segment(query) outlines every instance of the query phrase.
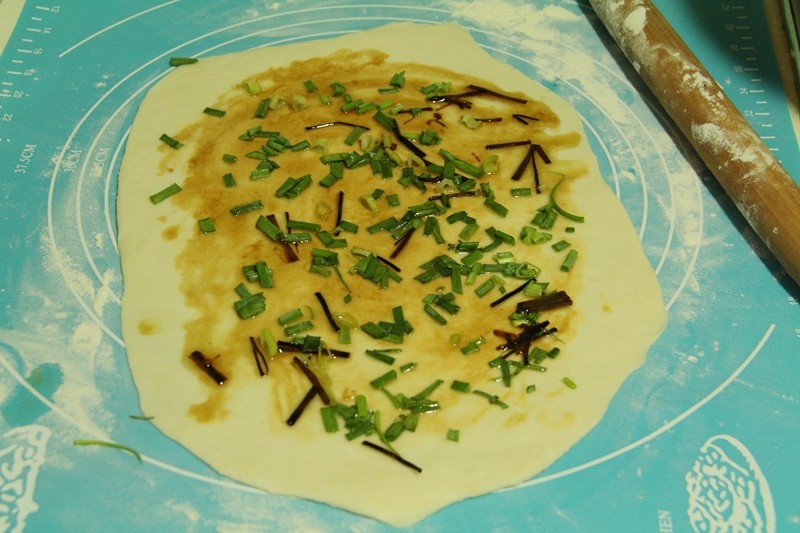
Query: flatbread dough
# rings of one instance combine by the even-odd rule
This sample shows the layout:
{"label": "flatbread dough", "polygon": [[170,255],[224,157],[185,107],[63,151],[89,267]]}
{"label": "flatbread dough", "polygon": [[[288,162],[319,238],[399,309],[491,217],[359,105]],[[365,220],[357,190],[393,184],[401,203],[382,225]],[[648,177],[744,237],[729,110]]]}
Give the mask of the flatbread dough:
{"label": "flatbread dough", "polygon": [[[151,89],[134,120],[120,172],[118,206],[119,240],[125,286],[122,309],[124,339],[143,411],[158,428],[224,475],[265,490],[317,500],[399,526],[408,525],[453,502],[529,480],[569,449],[599,421],[622,382],[639,366],[666,322],[660,289],[626,213],[602,179],[572,106],[520,73],[487,55],[460,26],[400,23],[336,38],[208,58],[177,68]],[[548,292],[566,291],[574,305],[541,312],[556,331],[531,345],[559,355],[519,371],[520,354],[508,355],[510,383],[503,382],[502,341],[493,331],[520,332],[508,319],[522,293],[494,307],[489,304],[526,280],[496,274],[488,295],[479,298],[474,290],[493,277],[491,272],[469,277],[470,267],[463,266],[462,292],[453,294],[460,309],[455,315],[430,302],[448,323],[444,327],[424,311],[425,300],[453,292],[449,275],[423,284],[415,278],[430,259],[446,254],[459,263],[468,255],[452,248],[462,240],[485,246],[507,235],[515,239],[485,253],[478,263],[489,265],[509,259],[539,267]],[[453,196],[443,214],[433,215],[447,243],[439,245],[423,223],[392,262],[401,272],[384,287],[353,272],[363,247],[386,259],[396,247],[388,232],[367,229],[391,216],[401,219],[411,205],[448,203],[433,197],[455,190],[440,182],[401,183],[402,168],[412,160],[409,149],[373,118],[376,110],[339,112],[347,97],[362,103],[377,102],[434,165],[445,165],[441,149],[477,168],[499,155],[499,167],[477,178],[477,196]],[[335,404],[353,406],[362,394],[368,411],[379,412],[381,432],[403,413],[386,394],[412,396],[439,380],[443,383],[427,397],[440,407],[420,417],[415,431],[406,431],[390,445],[421,472],[361,444],[364,439],[387,449],[376,432],[349,440],[341,418],[338,433],[326,433],[320,417],[321,397],[317,393],[293,427],[285,422],[313,386],[293,360],[307,361]],[[268,359],[269,375],[259,375],[250,340],[268,329],[278,338],[287,339],[278,317],[297,308],[314,328],[298,334],[350,353],[349,358],[287,353]],[[328,187],[319,185],[331,167],[321,162],[324,137],[326,154],[369,150],[367,139],[389,147],[401,159],[388,178],[373,173],[371,165],[344,170],[343,178]],[[390,343],[355,328],[350,344],[341,343],[313,293],[320,292],[334,315],[347,315],[358,322],[393,322],[398,305],[414,331],[399,331],[403,343]],[[282,235],[287,233],[285,213],[294,221],[315,223],[347,246],[327,249],[316,233],[295,248],[299,261],[288,263],[282,245],[255,227],[259,219],[273,213]],[[238,136],[253,128],[281,133],[292,146],[307,139],[312,147],[269,156],[280,167],[249,179],[265,137],[242,141]],[[563,211],[585,217],[582,223],[559,214],[546,244],[523,244],[519,233],[552,196]],[[535,188],[532,164],[518,181],[510,179],[530,147],[485,148],[487,144],[526,140],[542,148],[534,157],[542,194],[512,195],[512,188]],[[234,311],[238,285],[265,296],[266,310],[245,320]],[[450,81],[449,95],[467,92],[470,84],[493,90],[440,103],[426,102],[421,86]],[[309,273],[314,248],[337,252],[339,273]],[[274,288],[263,288],[244,277],[242,267],[264,261],[273,272]],[[280,186],[308,174],[313,182],[292,200],[275,196]],[[339,189],[345,192],[341,218],[358,225],[358,232],[333,234]],[[339,125],[309,129],[305,127],[335,120],[368,127],[353,145],[344,144],[353,126]],[[227,379],[221,386],[188,356],[195,350]],[[463,210],[480,226],[471,237],[461,232],[470,221],[447,222],[446,217]],[[175,183],[182,191],[154,205],[149,196]],[[369,383],[392,369],[398,376],[381,391]],[[440,134],[441,144],[425,144],[416,135],[429,129]],[[509,209],[504,217],[486,203],[487,183],[497,203]],[[260,200],[263,207],[234,216],[229,209]],[[392,74],[404,72],[405,85],[396,92],[388,91]],[[364,353],[379,348],[396,360],[390,365]],[[465,114],[490,120],[473,129],[461,122]],[[560,268],[570,250],[578,251],[578,261],[566,272]],[[273,104],[264,118],[253,118],[264,97]],[[333,96],[332,82],[340,82],[351,97]],[[216,229],[202,233],[197,221],[210,218]],[[176,149],[159,140],[162,133],[182,144]],[[476,352],[464,354],[461,349],[480,337]],[[223,117],[202,113],[206,106],[226,111]],[[453,381],[470,383],[467,393],[451,388]],[[556,252],[551,244],[568,240],[568,248]],[[407,112],[413,106],[435,108],[416,114]],[[233,188],[224,184],[225,173],[236,179]],[[318,90],[309,93],[304,81],[313,80]],[[377,197],[375,213],[365,195]]]}

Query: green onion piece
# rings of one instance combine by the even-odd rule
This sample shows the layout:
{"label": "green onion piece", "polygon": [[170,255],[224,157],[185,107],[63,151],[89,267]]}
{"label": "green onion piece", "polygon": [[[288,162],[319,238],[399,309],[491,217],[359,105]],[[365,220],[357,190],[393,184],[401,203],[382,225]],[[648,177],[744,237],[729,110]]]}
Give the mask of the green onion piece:
{"label": "green onion piece", "polygon": [[383,351],[377,350],[373,350],[369,349],[365,351],[367,355],[385,364],[391,365],[395,363],[395,358]]}
{"label": "green onion piece", "polygon": [[573,390],[577,388],[577,384],[571,379],[568,377],[564,377],[563,379],[562,377],[562,381],[568,388],[573,389]]}
{"label": "green onion piece", "polygon": [[471,266],[479,261],[484,257],[484,253],[479,250],[476,250],[471,252],[462,258],[461,261],[465,266]]}
{"label": "green onion piece", "polygon": [[270,98],[269,103],[269,109],[274,110],[278,109],[282,107],[286,104],[286,99],[281,95],[276,93]]}
{"label": "green onion piece", "polygon": [[520,238],[524,244],[530,245],[533,244],[542,244],[552,239],[552,234],[540,231],[534,227],[530,226],[524,226],[521,231]]}
{"label": "green onion piece", "polygon": [[560,266],[560,270],[564,272],[569,272],[574,266],[577,260],[578,256],[578,251],[574,249],[570,249],[566,257]]}
{"label": "green onion piece", "polygon": [[303,82],[304,88],[308,91],[306,92],[312,93],[316,92],[318,89],[314,82],[313,81],[309,79],[310,80],[306,80]]}
{"label": "green onion piece", "polygon": [[416,368],[417,364],[413,362],[409,362],[411,363],[407,363],[400,366],[400,370],[402,373],[406,373]]}
{"label": "green onion piece", "polygon": [[251,95],[256,95],[262,92],[262,89],[259,81],[255,79],[249,79],[242,84],[246,91]]}
{"label": "green onion piece", "polygon": [[338,420],[337,422],[336,412],[333,406],[329,405],[328,406],[324,406],[320,409],[320,413],[322,418],[323,426],[327,433],[334,433],[339,431]]}
{"label": "green onion piece", "polygon": [[511,235],[495,228],[491,227],[486,229],[486,233],[490,235],[494,239],[499,240],[506,244],[513,245],[515,244],[515,238]]}
{"label": "green onion piece", "polygon": [[345,220],[341,220],[337,228],[349,233],[358,233],[358,225],[354,223]]}
{"label": "green onion piece", "polygon": [[284,183],[276,190],[276,196],[291,199],[296,197],[310,186],[312,179],[310,173],[300,178],[296,178],[288,177]]}
{"label": "green onion piece", "polygon": [[166,144],[174,149],[178,149],[184,145],[178,141],[167,134],[163,133],[159,138],[159,140]]}
{"label": "green onion piece", "polygon": [[479,228],[479,225],[476,223],[467,223],[462,229],[459,233],[459,238],[466,240],[470,239]]}
{"label": "green onion piece", "polygon": [[302,110],[306,108],[308,102],[306,97],[298,94],[293,94],[291,102],[291,107],[294,111],[298,111]]}
{"label": "green onion piece", "polygon": [[487,399],[491,405],[497,405],[503,409],[507,409],[509,406],[499,398],[499,396],[477,389],[472,391],[472,393],[483,397]]}
{"label": "green onion piece", "polygon": [[224,185],[226,188],[230,188],[236,186],[236,184],[234,176],[230,173],[226,173],[223,177],[223,181]]}
{"label": "green onion piece", "polygon": [[559,205],[556,201],[555,196],[557,190],[563,182],[563,178],[554,186],[550,193],[550,204],[555,211],[569,219],[578,222],[584,222],[584,217],[570,213],[563,209]]}
{"label": "green onion piece", "polygon": [[424,307],[424,311],[438,323],[441,325],[447,325],[447,320],[430,305],[425,303]]}
{"label": "green onion piece", "polygon": [[280,236],[280,241],[284,243],[295,244],[306,243],[311,241],[311,234],[307,232],[300,232],[296,233],[285,233]]}
{"label": "green onion piece", "polygon": [[280,325],[284,326],[299,319],[303,317],[303,313],[300,308],[296,308],[280,315],[277,319]]}
{"label": "green onion piece", "polygon": [[489,174],[494,174],[498,171],[499,167],[499,156],[495,154],[485,157],[480,166],[484,173]]}
{"label": "green onion piece", "polygon": [[309,222],[302,221],[298,220],[290,220],[287,224],[287,228],[292,229],[296,229],[301,231],[318,232],[321,228],[320,224]]}
{"label": "green onion piece", "polygon": [[315,205],[314,213],[317,218],[318,219],[323,221],[326,220],[334,208],[329,202],[322,200]]}
{"label": "green onion piece", "polygon": [[465,126],[471,129],[477,129],[481,125],[481,121],[475,119],[471,113],[467,113],[461,117],[461,121]]}
{"label": "green onion piece", "polygon": [[257,228],[265,234],[271,239],[275,241],[280,241],[283,235],[282,231],[266,217],[260,214],[256,224]]}
{"label": "green onion piece", "polygon": [[534,384],[532,385],[528,385],[526,388],[526,393],[532,393],[536,391],[536,385]]}
{"label": "green onion piece", "polygon": [[399,88],[403,88],[405,84],[405,71],[401,71],[394,74],[389,81],[389,85],[393,87]]}
{"label": "green onion piece", "polygon": [[469,392],[470,388],[470,383],[458,380],[454,380],[451,384],[450,388],[453,390],[464,393]]}
{"label": "green onion piece", "polygon": [[238,316],[242,319],[248,319],[257,315],[266,310],[266,304],[264,294],[259,292],[254,294],[243,296],[233,304]]}
{"label": "green onion piece", "polygon": [[501,372],[501,377],[503,384],[507,387],[511,387],[511,379],[510,366],[508,361],[504,358],[500,358],[499,365]]}
{"label": "green onion piece", "polygon": [[484,202],[484,204],[497,214],[502,217],[506,216],[508,212],[508,208],[504,206],[492,198],[487,197]]}
{"label": "green onion piece", "polygon": [[198,225],[202,233],[206,234],[214,232],[216,229],[212,218],[209,217],[198,220]]}
{"label": "green onion piece", "polygon": [[171,57],[169,61],[169,65],[173,67],[192,64],[198,62],[198,58],[186,57]]}
{"label": "green onion piece", "polygon": [[459,350],[465,355],[469,355],[476,352],[480,349],[480,345],[485,342],[485,337],[481,336],[477,338],[470,341]]}
{"label": "green onion piece", "polygon": [[456,168],[467,174],[476,178],[481,177],[484,173],[483,169],[471,164],[464,160],[457,157],[449,151],[440,148],[439,153],[445,160],[453,163]]}
{"label": "green onion piece", "polygon": [[205,107],[203,111],[203,113],[207,114],[208,115],[221,118],[225,116],[226,112],[226,111],[214,108],[209,107]]}
{"label": "green onion piece", "polygon": [[360,126],[356,126],[356,127],[352,129],[350,133],[345,140],[345,144],[351,146],[355,144],[358,140],[361,135],[366,131],[366,128]]}
{"label": "green onion piece", "polygon": [[235,216],[238,216],[245,213],[263,208],[262,200],[254,200],[254,201],[244,204],[236,206],[230,209],[230,213]]}
{"label": "green onion piece", "polygon": [[313,329],[313,323],[310,321],[305,321],[294,325],[286,326],[284,329],[285,334],[288,336],[295,336],[308,330]]}
{"label": "green onion piece", "polygon": [[551,245],[551,246],[556,252],[561,251],[571,246],[571,243],[565,240],[561,240]]}
{"label": "green onion piece", "polygon": [[330,86],[333,91],[333,96],[336,97],[344,95],[346,92],[346,88],[341,82],[337,81],[336,81],[330,84]]}
{"label": "green onion piece", "polygon": [[151,201],[154,205],[159,203],[171,196],[178,193],[183,189],[175,183],[154,194],[149,197]]}
{"label": "green onion piece", "polygon": [[377,389],[381,388],[385,385],[397,378],[397,371],[393,369],[373,380],[370,383],[371,386]]}
{"label": "green onion piece", "polygon": [[338,339],[341,344],[349,345],[352,341],[352,328],[348,327],[340,327],[339,332]]}
{"label": "green onion piece", "polygon": [[237,156],[236,156],[232,154],[226,154],[228,153],[224,154],[223,153],[222,159],[224,162],[229,163],[235,163],[237,160]]}
{"label": "green onion piece", "polygon": [[102,446],[125,451],[131,454],[139,460],[139,462],[142,462],[141,454],[132,448],[114,442],[90,439],[74,439],[73,444],[77,446]]}
{"label": "green onion piece", "polygon": [[532,190],[529,186],[525,188],[512,188],[510,192],[511,192],[512,197],[516,197],[531,196],[532,192]]}
{"label": "green onion piece", "polygon": [[267,328],[261,329],[261,343],[265,348],[268,356],[274,356],[278,354],[278,345],[276,340],[271,330]]}
{"label": "green onion piece", "polygon": [[362,204],[374,213],[379,213],[379,208],[375,199],[370,195],[364,195],[359,198]]}
{"label": "green onion piece", "polygon": [[265,98],[260,101],[258,106],[253,117],[262,119],[266,117],[269,111],[270,107],[270,98]]}
{"label": "green onion piece", "polygon": [[460,438],[460,431],[461,430],[449,428],[447,432],[447,439],[454,442],[458,442]]}
{"label": "green onion piece", "polygon": [[496,284],[494,279],[490,278],[482,283],[477,287],[476,287],[474,291],[477,296],[482,298],[487,294],[494,288]]}

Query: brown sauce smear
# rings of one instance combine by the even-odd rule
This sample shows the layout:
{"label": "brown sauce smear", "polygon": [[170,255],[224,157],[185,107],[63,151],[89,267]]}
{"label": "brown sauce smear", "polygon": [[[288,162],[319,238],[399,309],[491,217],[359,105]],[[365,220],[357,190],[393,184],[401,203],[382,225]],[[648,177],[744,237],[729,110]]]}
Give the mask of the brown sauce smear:
{"label": "brown sauce smear", "polygon": [[[372,117],[375,111],[341,113],[342,98],[333,96],[331,105],[321,104],[318,94],[331,94],[330,84],[340,81],[355,100],[402,102],[407,107],[434,107],[435,112],[395,115],[402,131],[417,132],[430,128],[443,137],[442,145],[421,146],[431,162],[441,164],[440,147],[475,165],[495,154],[500,155],[500,171],[479,179],[490,183],[499,201],[512,210],[505,220],[487,210],[481,198],[454,198],[448,213],[464,210],[477,218],[481,227],[471,240],[490,242],[484,230],[491,225],[518,237],[520,224],[529,223],[536,209],[547,203],[547,195],[510,198],[511,187],[534,187],[530,168],[517,183],[508,179],[524,156],[527,147],[487,150],[485,145],[524,139],[543,146],[552,163],[539,163],[540,170],[580,174],[574,162],[559,160],[559,148],[574,146],[579,135],[551,136],[547,130],[558,124],[558,117],[544,104],[530,99],[523,105],[484,95],[469,98],[473,109],[427,102],[419,89],[433,82],[451,81],[453,93],[465,92],[471,83],[509,94],[491,83],[420,64],[387,64],[385,55],[375,51],[340,53],[273,69],[258,75],[264,93],[252,97],[239,87],[211,106],[227,111],[223,118],[200,115],[198,122],[178,135],[193,153],[182,192],[172,200],[197,220],[211,216],[217,231],[203,235],[196,227],[179,231],[194,231],[176,266],[182,274],[181,288],[188,306],[199,313],[197,318],[186,325],[184,357],[196,348],[217,355],[214,365],[230,379],[223,387],[209,386],[209,400],[191,406],[190,415],[205,423],[226,416],[224,388],[235,386],[252,358],[248,339],[267,327],[283,338],[275,317],[294,308],[308,306],[315,312],[313,335],[319,335],[333,347],[341,348],[312,294],[321,290],[334,312],[350,312],[361,322],[391,319],[391,309],[400,304],[415,330],[400,347],[430,375],[439,375],[449,383],[453,378],[484,384],[492,371],[486,364],[499,354],[494,348],[502,341],[490,334],[493,329],[512,329],[506,318],[520,296],[493,310],[487,305],[501,295],[496,289],[481,300],[473,294],[474,286],[464,286],[464,294],[456,296],[462,310],[441,328],[422,312],[422,298],[430,293],[451,291],[449,279],[440,279],[425,285],[414,280],[420,264],[448,250],[418,229],[394,263],[400,266],[403,281],[384,290],[348,271],[355,262],[348,250],[359,245],[388,259],[395,245],[385,231],[372,236],[365,228],[392,215],[400,219],[409,205],[422,203],[438,192],[433,184],[424,192],[398,185],[399,167],[389,180],[373,175],[369,166],[344,171],[344,178],[328,190],[317,183],[330,169],[320,161],[320,151],[285,152],[272,159],[281,166],[264,179],[251,182],[249,175],[259,162],[245,156],[265,140],[242,141],[237,137],[251,127],[278,132],[292,142],[328,140],[328,152],[362,150],[343,143],[351,128],[343,125],[306,131],[306,126],[339,120],[369,128],[365,133],[381,139],[387,132]],[[342,233],[349,247],[339,248],[340,270],[351,291],[352,303],[343,303],[347,291],[335,274],[327,278],[308,273],[311,249],[325,247],[316,237],[298,247],[299,262],[287,263],[282,248],[255,228],[258,215],[274,214],[285,231],[285,212],[293,219],[321,224],[324,229],[333,230],[338,191],[345,191],[344,219],[359,225],[358,234]],[[367,381],[375,376],[342,369],[351,361],[333,361],[330,370],[341,397],[370,392]],[[263,291],[267,299],[267,311],[248,321],[234,316],[235,287],[242,282],[253,292]],[[274,273],[276,289],[263,289],[244,280],[242,266],[265,260]],[[277,198],[274,191],[289,177],[299,178],[309,173],[315,183],[293,200]],[[525,247],[519,243],[514,249],[504,246],[484,255],[487,263],[496,251],[512,250],[516,259],[538,264],[549,252],[549,245]],[[275,403],[288,412],[308,389],[303,380],[291,380],[299,389],[291,393],[274,386]],[[483,334],[487,341],[478,353],[466,357],[449,342],[452,333],[461,333],[462,343]],[[261,99],[280,95],[288,102],[261,119],[252,117]],[[364,207],[358,198],[377,189],[385,190],[377,216]],[[398,94],[378,94],[376,88],[388,86],[393,73],[405,71],[406,85]],[[463,223],[449,224],[439,216],[440,228],[450,243],[456,244]],[[486,122],[473,131],[460,122],[467,111],[477,118],[503,117],[501,122]],[[260,199],[263,209],[233,217],[230,209]],[[560,334],[561,341],[569,339],[568,313],[561,313]],[[324,221],[315,214],[321,201],[335,208]],[[306,109],[293,110],[290,102],[296,94],[308,100]],[[526,124],[511,117],[514,112],[539,118]],[[402,205],[391,208],[384,197],[397,193]],[[164,230],[164,239],[176,239],[179,229],[173,226]],[[309,94],[302,84],[313,79],[319,92]],[[291,365],[291,355],[283,355],[271,365]],[[232,174],[237,186],[224,187],[223,174]],[[399,143],[394,149],[405,160],[410,152]],[[166,150],[162,169],[175,166]],[[509,278],[505,285],[510,290],[523,281]],[[223,153],[237,156],[236,163],[223,162]],[[481,406],[476,411],[493,412],[498,408]],[[336,382],[346,374],[357,381]],[[568,187],[561,188],[560,197],[568,198]],[[374,347],[394,347],[375,340]],[[545,282],[553,272],[543,272]],[[367,335],[355,330],[354,337]]]}

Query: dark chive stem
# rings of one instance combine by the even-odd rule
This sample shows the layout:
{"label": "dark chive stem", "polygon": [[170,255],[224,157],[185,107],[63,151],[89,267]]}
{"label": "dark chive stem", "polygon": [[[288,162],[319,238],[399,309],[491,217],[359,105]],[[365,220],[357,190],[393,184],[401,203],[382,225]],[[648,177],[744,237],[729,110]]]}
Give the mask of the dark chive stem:
{"label": "dark chive stem", "polygon": [[530,157],[531,163],[533,170],[536,193],[541,195],[541,190],[539,177],[539,173],[535,155],[538,154],[542,159],[545,164],[550,164],[551,161],[540,145],[536,144],[532,144],[530,148]]}
{"label": "dark chive stem", "polygon": [[[400,267],[389,260],[378,255],[375,255],[376,259],[384,264],[396,272],[401,272],[401,268]],[[391,256],[394,257],[394,255]]]}
{"label": "dark chive stem", "polygon": [[269,374],[269,369],[267,363],[266,357],[262,350],[261,350],[255,337],[250,336],[249,338],[251,345],[253,354],[259,373],[262,377]]}
{"label": "dark chive stem", "polygon": [[472,102],[462,99],[465,97],[474,96],[480,93],[476,91],[465,93],[455,95],[442,95],[429,98],[429,101],[437,103],[445,103],[445,107],[451,104],[457,105],[461,109],[472,109]]}
{"label": "dark chive stem", "polygon": [[476,121],[481,122],[491,123],[496,122],[502,122],[502,117],[494,117],[490,118],[475,118]]}
{"label": "dark chive stem", "polygon": [[[448,198],[471,197],[475,197],[478,195],[477,191],[471,190],[473,191],[466,191],[455,193],[450,193],[443,195]],[[442,199],[442,195],[437,195],[435,196],[428,197],[427,201],[434,201]]]}
{"label": "dark chive stem", "polygon": [[375,444],[369,441],[364,440],[362,444],[384,454],[393,459],[397,461],[403,465],[414,470],[420,474],[423,470],[418,466],[401,457],[400,455],[393,451]]}
{"label": "dark chive stem", "polygon": [[535,278],[531,278],[526,281],[521,285],[514,289],[506,293],[496,300],[491,303],[489,307],[496,307],[510,298],[523,291],[531,282],[535,281]]}
{"label": "dark chive stem", "polygon": [[307,130],[313,130],[325,128],[337,125],[352,127],[360,127],[365,130],[369,130],[369,127],[342,121],[330,121],[332,122],[327,122],[313,125],[304,127]]}
{"label": "dark chive stem", "polygon": [[510,178],[514,181],[520,180],[525,170],[529,164],[533,163],[534,171],[534,175],[537,193],[539,193],[540,189],[538,177],[538,171],[533,160],[535,151],[534,149],[535,145],[529,140],[520,140],[486,145],[485,149],[497,149],[522,146],[528,146],[528,150],[520,163]]}
{"label": "dark chive stem", "polygon": [[[302,345],[286,341],[278,340],[277,343],[278,348],[281,353],[303,353]],[[329,348],[327,348],[331,355],[338,358],[350,358],[350,353],[346,351]]]}
{"label": "dark chive stem", "polygon": [[433,107],[421,107],[423,108],[418,108],[413,111],[410,109],[404,109],[399,111],[398,114],[411,114],[415,112],[418,112],[433,111]]}
{"label": "dark chive stem", "polygon": [[573,301],[565,291],[561,290],[546,294],[542,296],[521,302],[517,303],[516,311],[527,313],[543,311],[572,305]]}
{"label": "dark chive stem", "polygon": [[323,295],[318,291],[313,293],[319,302],[328,321],[331,326],[337,334],[340,330],[340,327],[336,322]]}
{"label": "dark chive stem", "polygon": [[223,385],[228,378],[214,367],[212,363],[202,352],[195,350],[189,356],[193,362],[219,385]]}
{"label": "dark chive stem", "polygon": [[510,332],[502,330],[494,329],[493,334],[501,338],[507,342],[510,342],[517,338],[517,334]]}
{"label": "dark chive stem", "polygon": [[340,190],[338,192],[337,205],[337,209],[335,225],[337,229],[334,233],[334,235],[338,235],[341,230],[338,229],[343,219],[343,211],[344,195],[344,191]]}
{"label": "dark chive stem", "polygon": [[[526,153],[523,159],[511,177],[512,181],[516,181],[520,180],[525,170],[529,164],[531,164],[533,157],[533,151],[531,145]],[[537,189],[537,193],[539,192],[538,179],[537,181],[536,187]],[[534,169],[534,171],[538,178],[538,174]]]}
{"label": "dark chive stem", "polygon": [[319,394],[321,399],[325,405],[330,405],[330,399],[316,375],[296,356],[293,357],[293,362],[304,374],[307,377]]}
{"label": "dark chive stem", "polygon": [[292,413],[286,421],[287,425],[292,426],[296,423],[305,410],[309,404],[317,394],[319,392],[316,386],[312,386]]}
{"label": "dark chive stem", "polygon": [[[285,257],[287,262],[291,263],[295,262],[299,260],[299,258],[289,243],[282,242],[281,244],[284,251]],[[266,217],[270,222],[276,226],[278,226],[277,220],[273,213]]]}
{"label": "dark chive stem", "polygon": [[536,150],[536,145],[532,144],[529,149],[529,153],[527,158],[530,162],[532,168],[535,188],[536,194],[541,194],[541,189],[539,175],[538,167],[535,156]]}
{"label": "dark chive stem", "polygon": [[495,149],[512,147],[521,146],[528,146],[532,144],[530,140],[521,140],[519,141],[513,141],[505,142],[501,143],[489,144],[484,147],[487,149]]}
{"label": "dark chive stem", "polygon": [[401,238],[396,241],[395,248],[389,257],[392,259],[396,259],[406,246],[415,230],[416,229],[412,229],[404,234]]}
{"label": "dark chive stem", "polygon": [[517,120],[526,125],[528,125],[530,120],[531,121],[537,121],[541,120],[539,118],[526,115],[522,114],[515,114],[511,115]]}
{"label": "dark chive stem", "polygon": [[549,164],[552,162],[545,152],[542,146],[538,144],[534,144],[535,151],[542,159],[544,163]]}
{"label": "dark chive stem", "polygon": [[506,358],[515,353],[521,354],[525,366],[529,365],[529,357],[530,347],[533,341],[545,336],[556,332],[558,328],[552,327],[547,327],[550,325],[549,321],[543,321],[526,326],[521,333],[517,335],[514,339],[503,344],[497,347],[498,350],[509,350],[501,357]]}
{"label": "dark chive stem", "polygon": [[403,135],[397,122],[395,120],[392,130],[397,140],[413,153],[422,159],[426,164],[426,165],[431,163],[427,159],[427,154],[422,150],[412,141]]}
{"label": "dark chive stem", "polygon": [[523,104],[527,104],[527,100],[509,95],[504,94],[493,90],[476,85],[470,84],[468,88],[475,90],[482,94],[488,94],[499,98],[518,103]]}

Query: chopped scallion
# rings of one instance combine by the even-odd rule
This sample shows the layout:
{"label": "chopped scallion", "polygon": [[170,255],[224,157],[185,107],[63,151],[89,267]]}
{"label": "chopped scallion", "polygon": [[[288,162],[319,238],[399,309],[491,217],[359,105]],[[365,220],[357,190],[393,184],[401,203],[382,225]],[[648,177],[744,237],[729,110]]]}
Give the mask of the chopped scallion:
{"label": "chopped scallion", "polygon": [[154,194],[149,197],[153,204],[157,204],[172,196],[176,194],[182,190],[180,186],[174,183]]}
{"label": "chopped scallion", "polygon": [[174,67],[192,64],[198,62],[198,58],[186,57],[171,57],[169,61],[169,65]]}
{"label": "chopped scallion", "polygon": [[212,218],[209,217],[198,220],[198,225],[202,233],[206,234],[214,232],[216,230],[215,225]]}
{"label": "chopped scallion", "polygon": [[208,115],[220,118],[224,117],[226,113],[226,111],[214,108],[208,107],[206,107],[202,112]]}

